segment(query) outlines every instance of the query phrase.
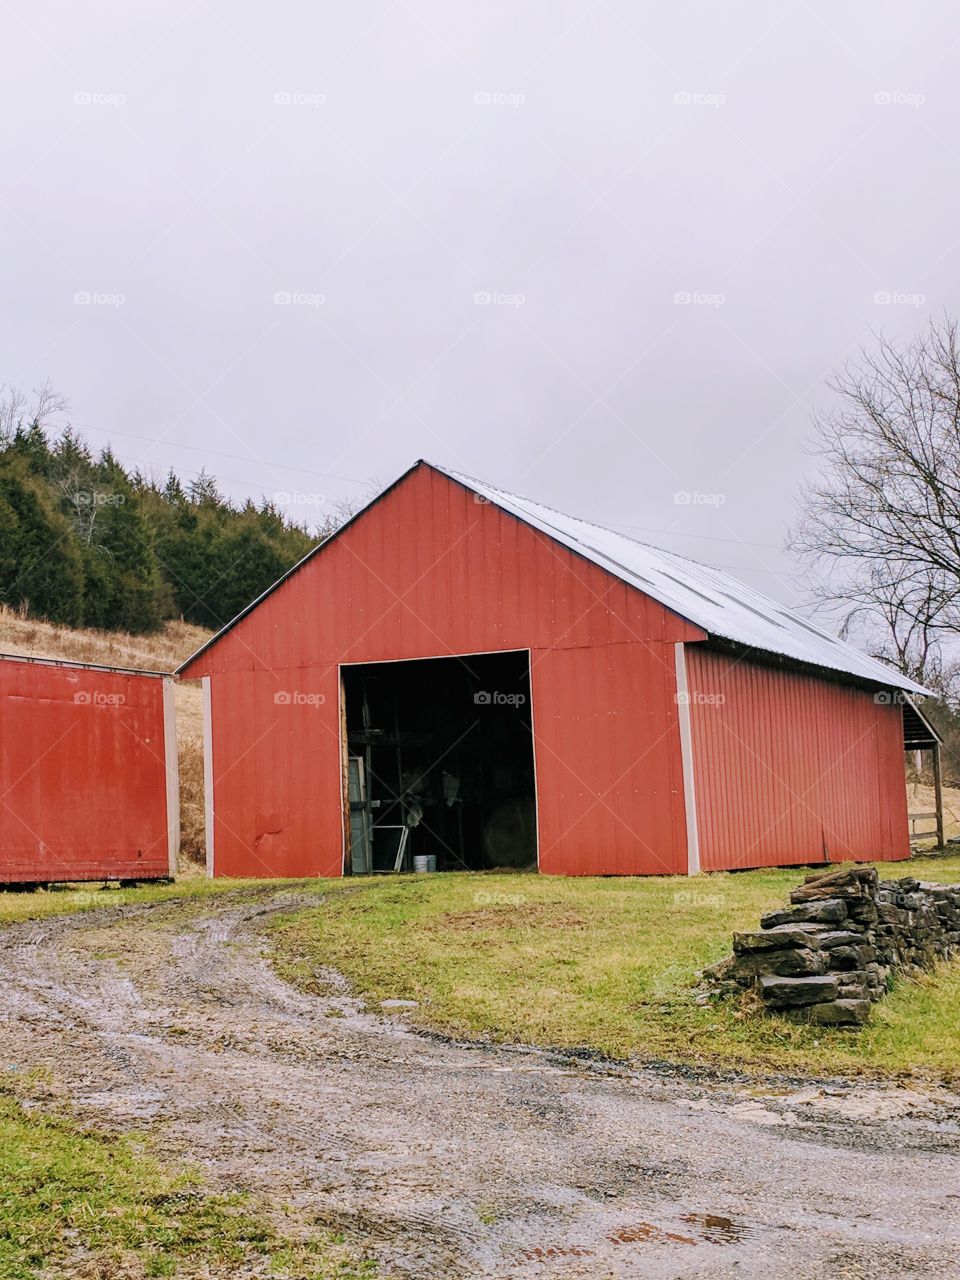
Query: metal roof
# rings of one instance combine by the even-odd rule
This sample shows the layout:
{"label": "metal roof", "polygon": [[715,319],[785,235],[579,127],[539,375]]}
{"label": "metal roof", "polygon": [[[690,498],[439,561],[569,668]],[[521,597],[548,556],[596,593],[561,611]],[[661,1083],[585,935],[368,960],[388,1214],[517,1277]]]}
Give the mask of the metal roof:
{"label": "metal roof", "polygon": [[926,696],[930,691],[718,569],[638,541],[609,528],[574,517],[493,486],[475,478],[421,459],[388,485],[216,633],[175,670],[180,674],[274,591],[418,467],[424,464],[462,485],[653,598],[715,637],[819,667],[852,675],[869,682]]}
{"label": "metal roof", "polygon": [[616,531],[555,510],[453,470],[431,464],[434,468],[598,565],[716,637],[815,666],[853,675],[871,682],[924,695],[930,691],[718,569],[634,539]]}

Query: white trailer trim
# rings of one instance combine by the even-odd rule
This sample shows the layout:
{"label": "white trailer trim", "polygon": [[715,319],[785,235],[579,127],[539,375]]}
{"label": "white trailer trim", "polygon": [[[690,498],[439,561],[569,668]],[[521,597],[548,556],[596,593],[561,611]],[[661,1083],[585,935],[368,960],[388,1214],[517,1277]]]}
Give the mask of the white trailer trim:
{"label": "white trailer trim", "polygon": [[211,677],[205,676],[201,679],[203,714],[203,756],[206,875],[212,878],[214,874],[214,787],[213,762]]}
{"label": "white trailer trim", "polygon": [[178,754],[176,719],[175,687],[172,678],[164,678],[163,683],[163,709],[165,776],[168,849],[168,868],[171,879],[177,876],[181,831]]}
{"label": "white trailer trim", "polygon": [[676,692],[680,736],[688,860],[687,874],[692,876],[701,873],[700,850],[696,806],[691,709],[685,657],[685,647],[683,642],[676,642],[675,646]]}

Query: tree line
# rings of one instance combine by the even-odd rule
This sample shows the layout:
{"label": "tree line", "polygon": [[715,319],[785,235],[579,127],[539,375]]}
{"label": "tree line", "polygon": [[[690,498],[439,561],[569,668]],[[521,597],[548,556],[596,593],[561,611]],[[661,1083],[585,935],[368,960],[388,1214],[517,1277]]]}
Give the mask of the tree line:
{"label": "tree line", "polygon": [[173,470],[161,481],[123,466],[109,447],[95,454],[80,433],[69,427],[54,436],[48,421],[65,406],[45,388],[29,407],[18,393],[8,392],[0,400],[0,601],[36,617],[68,625],[148,633],[177,617],[208,628],[221,627],[307,553],[335,522],[312,532],[266,501],[236,505],[224,497],[206,471],[185,483]]}

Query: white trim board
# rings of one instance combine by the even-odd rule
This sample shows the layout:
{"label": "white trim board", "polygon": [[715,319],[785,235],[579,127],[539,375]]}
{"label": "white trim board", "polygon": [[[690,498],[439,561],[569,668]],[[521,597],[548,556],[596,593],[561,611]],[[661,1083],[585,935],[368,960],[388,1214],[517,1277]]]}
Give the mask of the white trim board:
{"label": "white trim board", "polygon": [[178,748],[176,721],[175,687],[172,678],[164,678],[163,683],[163,707],[166,804],[168,848],[168,869],[171,877],[175,878],[177,874],[180,843],[180,812]]}
{"label": "white trim board", "polygon": [[206,873],[209,878],[214,876],[214,792],[213,767],[211,677],[205,676],[201,679],[203,711],[203,760]]}
{"label": "white trim board", "polygon": [[697,822],[691,712],[685,657],[685,647],[683,642],[676,642],[675,647],[676,689],[682,765],[684,801],[687,835],[688,875],[699,875],[701,868],[698,826]]}

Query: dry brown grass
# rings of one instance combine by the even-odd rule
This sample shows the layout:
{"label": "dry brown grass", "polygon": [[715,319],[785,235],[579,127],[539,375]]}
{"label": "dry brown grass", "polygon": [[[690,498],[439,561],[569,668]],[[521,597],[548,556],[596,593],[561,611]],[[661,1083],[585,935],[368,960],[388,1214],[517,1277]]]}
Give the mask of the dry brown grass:
{"label": "dry brown grass", "polygon": [[[960,788],[943,786],[944,830],[946,840],[960,836]],[[907,785],[908,808],[910,813],[933,813],[935,809],[935,794],[933,786],[909,779]],[[921,829],[928,830],[934,826],[932,819],[921,823]],[[930,839],[927,844],[932,846],[936,842]]]}
{"label": "dry brown grass", "polygon": [[31,619],[5,606],[0,606],[0,652],[55,658],[148,670],[171,671],[210,637],[210,631],[184,622],[169,622],[156,634],[143,636],[89,629],[74,629]]}
{"label": "dry brown grass", "polygon": [[[21,613],[0,605],[0,652],[33,657],[44,657],[145,670],[170,672],[210,637],[210,631],[184,622],[168,622],[161,631],[149,636],[66,627],[27,618]],[[201,690],[198,682],[178,682],[176,686],[177,733],[180,768],[181,834],[181,858],[193,864],[205,861],[204,826]]]}
{"label": "dry brown grass", "polygon": [[200,864],[205,862],[203,751],[203,739],[178,733],[180,795],[180,859]]}

